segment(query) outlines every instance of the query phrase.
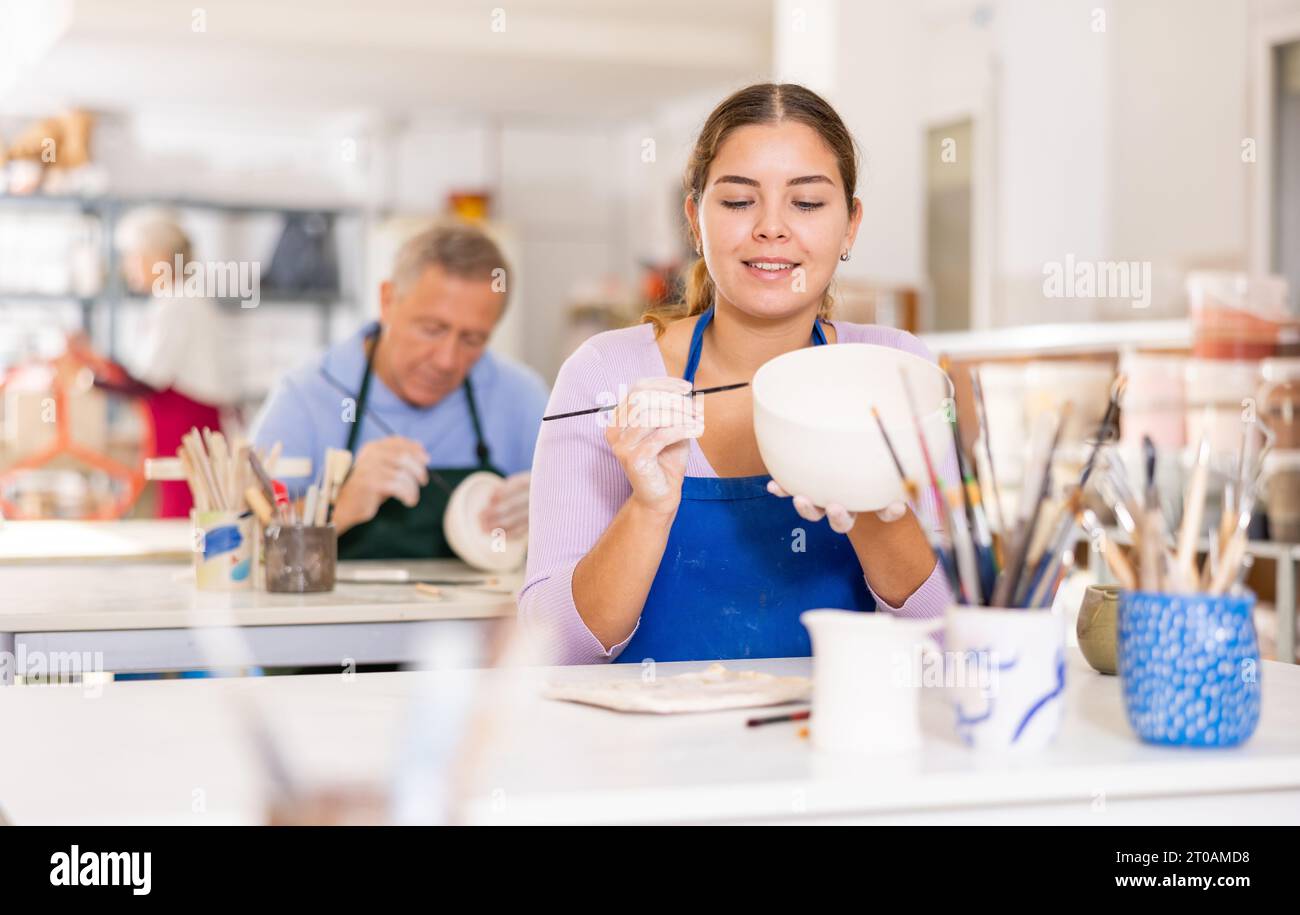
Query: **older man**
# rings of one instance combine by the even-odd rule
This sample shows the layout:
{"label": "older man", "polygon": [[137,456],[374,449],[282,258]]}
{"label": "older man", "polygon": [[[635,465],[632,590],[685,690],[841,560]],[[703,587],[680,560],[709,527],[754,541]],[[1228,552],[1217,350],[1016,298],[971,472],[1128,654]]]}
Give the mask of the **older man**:
{"label": "older man", "polygon": [[548,391],[536,373],[486,349],[491,334],[506,306],[509,275],[497,244],[476,227],[458,224],[437,226],[409,240],[398,252],[391,278],[380,285],[381,319],[328,350],[318,362],[288,375],[267,403],[255,426],[254,440],[264,448],[279,440],[286,454],[312,456],[314,467],[321,467],[326,447],[346,447],[354,453],[354,465],[334,507],[340,558],[426,558],[453,555],[442,534],[442,519],[451,490],[468,474],[485,469],[506,477],[480,520],[485,531],[504,530],[507,540],[526,536],[529,470]]}

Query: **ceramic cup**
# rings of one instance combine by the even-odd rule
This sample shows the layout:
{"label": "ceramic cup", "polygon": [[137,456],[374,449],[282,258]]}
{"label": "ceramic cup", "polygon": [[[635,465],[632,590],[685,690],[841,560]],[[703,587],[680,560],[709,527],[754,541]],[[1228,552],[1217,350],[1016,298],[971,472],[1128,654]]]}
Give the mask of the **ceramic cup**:
{"label": "ceramic cup", "polygon": [[251,589],[253,581],[252,569],[253,561],[253,520],[251,516],[242,518],[234,511],[205,511],[191,510],[193,539],[192,546],[196,585],[199,590],[230,591]]}
{"label": "ceramic cup", "polygon": [[971,748],[990,751],[1022,751],[1040,749],[1054,740],[1062,720],[1065,686],[1065,645],[1063,616],[1050,609],[1013,609],[955,606],[949,608],[945,633],[946,679],[958,737]]}
{"label": "ceramic cup", "polygon": [[919,701],[922,683],[922,663],[926,652],[939,652],[930,636],[940,628],[941,622],[900,619],[886,614],[827,609],[805,611],[799,618],[812,636],[814,677],[811,738],[816,749],[878,755],[907,751],[920,746]]}
{"label": "ceramic cup", "polygon": [[1260,713],[1260,658],[1253,618],[1254,595],[1194,595],[1123,591],[1119,599],[1118,664],[1127,721],[1142,740],[1160,744],[1227,747],[1242,743],[1255,731]]}
{"label": "ceramic cup", "polygon": [[1087,662],[1099,673],[1113,675],[1117,673],[1117,611],[1118,597],[1121,589],[1120,585],[1091,585],[1086,588],[1076,623],[1076,632],[1080,648]]}
{"label": "ceramic cup", "polygon": [[290,525],[273,527],[266,532],[264,544],[265,585],[267,592],[307,593],[332,591],[335,586],[337,559],[337,535],[333,524],[319,526]]}

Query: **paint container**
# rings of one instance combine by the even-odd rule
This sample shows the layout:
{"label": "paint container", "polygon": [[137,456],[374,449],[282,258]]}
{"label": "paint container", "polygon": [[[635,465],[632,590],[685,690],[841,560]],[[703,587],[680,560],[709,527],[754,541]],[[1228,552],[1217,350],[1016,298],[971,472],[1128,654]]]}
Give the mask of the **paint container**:
{"label": "paint container", "polygon": [[202,511],[191,509],[193,558],[196,585],[199,590],[212,591],[250,590],[253,584],[253,542],[255,519],[250,515],[242,518],[238,512],[224,510]]}
{"label": "paint container", "polygon": [[334,590],[337,564],[337,536],[333,523],[322,526],[287,525],[267,528],[264,542],[265,584],[267,592],[290,593],[328,592]]}
{"label": "paint container", "polygon": [[957,736],[971,749],[993,753],[1028,752],[1041,749],[1055,740],[1063,715],[1066,676],[1064,615],[1054,609],[1029,609],[953,606],[947,611],[945,635],[946,681]]}
{"label": "paint container", "polygon": [[1139,450],[1144,436],[1149,436],[1160,452],[1175,452],[1186,444],[1185,425],[1186,401],[1185,383],[1186,357],[1161,354],[1127,353],[1121,358],[1121,371],[1127,378],[1120,421],[1122,444]]}
{"label": "paint container", "polygon": [[1284,277],[1225,272],[1201,271],[1187,275],[1187,290],[1193,333],[1193,355],[1200,358],[1234,360],[1267,358],[1277,354],[1282,333],[1291,316],[1287,312],[1288,285]]}
{"label": "paint container", "polygon": [[1118,611],[1118,664],[1125,710],[1130,727],[1146,742],[1179,746],[1230,747],[1244,742],[1255,731],[1260,713],[1260,654],[1253,620],[1254,594],[1232,595],[1181,594],[1122,591]]}

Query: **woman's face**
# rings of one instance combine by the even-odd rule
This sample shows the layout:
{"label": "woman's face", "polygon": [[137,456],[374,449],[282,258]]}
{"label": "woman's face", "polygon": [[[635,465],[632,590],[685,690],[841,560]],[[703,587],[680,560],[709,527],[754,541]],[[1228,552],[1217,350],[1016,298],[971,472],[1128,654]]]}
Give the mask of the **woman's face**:
{"label": "woman's face", "polygon": [[829,284],[841,253],[851,248],[862,214],[857,199],[850,214],[835,156],[814,129],[798,122],[786,122],[770,125],[751,125],[736,129],[723,141],[711,166],[698,207],[688,198],[686,212],[702,242],[705,261],[720,296],[740,310],[757,317],[784,317],[816,305]]}

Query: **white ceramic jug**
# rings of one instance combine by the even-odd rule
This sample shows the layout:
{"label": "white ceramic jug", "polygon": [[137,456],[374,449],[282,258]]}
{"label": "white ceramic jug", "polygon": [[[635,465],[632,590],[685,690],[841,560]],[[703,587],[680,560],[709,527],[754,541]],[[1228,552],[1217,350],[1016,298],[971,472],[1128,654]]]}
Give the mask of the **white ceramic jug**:
{"label": "white ceramic jug", "polygon": [[919,701],[923,680],[922,665],[926,654],[932,652],[943,663],[937,645],[928,637],[942,628],[943,620],[906,620],[886,614],[827,609],[805,611],[799,618],[811,634],[814,659],[814,683],[811,737],[817,749],[877,755],[901,752],[920,746]]}

